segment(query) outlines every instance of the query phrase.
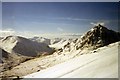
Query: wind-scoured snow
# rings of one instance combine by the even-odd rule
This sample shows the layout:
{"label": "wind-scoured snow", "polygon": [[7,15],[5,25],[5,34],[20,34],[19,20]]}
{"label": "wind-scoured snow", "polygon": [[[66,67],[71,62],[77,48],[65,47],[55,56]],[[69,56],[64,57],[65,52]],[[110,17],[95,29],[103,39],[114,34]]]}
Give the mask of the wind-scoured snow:
{"label": "wind-scoured snow", "polygon": [[34,73],[26,76],[23,76],[23,78],[117,78],[118,76],[118,42],[116,43],[114,43],[108,46],[103,47],[99,49],[95,52],[91,54],[82,55],[78,57],[77,57],[65,62],[54,66],[46,69],[39,72]]}

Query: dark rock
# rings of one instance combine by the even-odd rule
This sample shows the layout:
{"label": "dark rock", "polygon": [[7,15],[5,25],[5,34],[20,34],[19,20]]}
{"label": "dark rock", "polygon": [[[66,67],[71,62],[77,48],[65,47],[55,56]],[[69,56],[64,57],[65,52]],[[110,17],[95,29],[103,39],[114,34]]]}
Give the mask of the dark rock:
{"label": "dark rock", "polygon": [[99,25],[94,27],[94,28],[89,31],[81,38],[82,42],[80,46],[80,48],[82,48],[86,47],[95,49],[99,47],[105,46],[111,43],[113,43],[119,41],[120,41],[120,33],[118,32],[116,32],[112,30],[110,30],[103,26],[99,24]]}

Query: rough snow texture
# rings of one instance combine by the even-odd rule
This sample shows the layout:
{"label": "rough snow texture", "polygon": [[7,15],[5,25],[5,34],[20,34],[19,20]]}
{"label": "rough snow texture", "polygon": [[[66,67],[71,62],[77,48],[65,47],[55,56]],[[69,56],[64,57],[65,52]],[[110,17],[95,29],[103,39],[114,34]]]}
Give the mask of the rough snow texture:
{"label": "rough snow texture", "polygon": [[91,54],[82,55],[65,62],[54,66],[46,69],[39,72],[34,73],[23,77],[24,78],[118,78],[118,43],[114,43],[108,46],[103,47],[99,49],[95,52]]}

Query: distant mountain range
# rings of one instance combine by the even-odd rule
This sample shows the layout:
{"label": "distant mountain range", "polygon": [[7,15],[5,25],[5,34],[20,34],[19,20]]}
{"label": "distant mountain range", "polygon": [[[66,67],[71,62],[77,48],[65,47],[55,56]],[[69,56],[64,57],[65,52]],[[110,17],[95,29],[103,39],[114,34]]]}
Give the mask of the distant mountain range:
{"label": "distant mountain range", "polygon": [[35,37],[31,38],[28,38],[33,41],[37,41],[39,43],[44,43],[48,45],[52,44],[50,43],[50,39],[49,39],[42,37]]}
{"label": "distant mountain range", "polygon": [[69,53],[76,53],[74,52],[81,53],[76,51],[81,51],[85,49],[89,50],[93,50],[98,48],[100,47],[107,46],[107,45],[115,42],[120,41],[120,33],[112,30],[110,30],[103,26],[99,24],[100,25],[98,25],[94,27],[90,30],[78,38],[72,39],[62,39],[58,37],[59,38],[55,38],[52,40],[46,38],[40,37],[36,37],[28,39],[23,37],[17,36],[9,36],[2,38],[0,38],[0,49],[2,52],[2,57],[0,59],[0,63],[3,63],[4,66],[10,65],[7,67],[5,67],[6,69],[18,65],[22,62],[26,61],[26,60],[34,58],[38,56],[52,54],[56,54]]}
{"label": "distant mountain range", "polygon": [[120,41],[120,33],[118,32],[116,32],[112,30],[110,30],[103,26],[99,24],[100,25],[98,25],[94,27],[90,30],[84,34],[79,38],[78,38],[71,40],[67,40],[61,41],[55,44],[51,45],[51,47],[58,49],[59,49],[64,52],[64,51],[68,50],[69,52],[75,50],[79,50],[79,49],[81,50],[86,49],[90,50],[88,49],[92,50],[96,49],[100,47],[102,47],[115,42]]}
{"label": "distant mountain range", "polygon": [[[69,50],[69,51],[73,50],[84,49],[84,48],[95,49],[99,47],[101,47],[109,44],[112,43],[119,41],[120,41],[120,33],[118,32],[116,32],[112,30],[110,30],[103,26],[99,24],[99,25],[94,27],[90,30],[81,36],[81,38],[73,39],[63,40],[59,38],[55,38],[54,40],[46,39],[48,38],[38,37],[31,38],[29,39],[18,36],[8,36],[4,38],[1,38],[0,41],[1,41],[0,45],[1,49],[13,55],[14,53],[14,57],[16,55],[20,57],[20,56],[29,57],[35,57],[39,55],[46,54],[50,54],[54,52],[54,50],[47,45],[49,45],[54,48],[60,49],[60,47],[63,51],[65,50]],[[51,43],[52,41],[52,45],[50,45]]]}

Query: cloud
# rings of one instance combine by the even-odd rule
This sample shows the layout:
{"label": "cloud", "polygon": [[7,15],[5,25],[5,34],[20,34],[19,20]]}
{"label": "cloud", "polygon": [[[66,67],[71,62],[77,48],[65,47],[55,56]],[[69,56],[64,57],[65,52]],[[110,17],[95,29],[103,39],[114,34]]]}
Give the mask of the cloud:
{"label": "cloud", "polygon": [[63,32],[63,29],[59,27],[56,29],[61,32]]}
{"label": "cloud", "polygon": [[[94,21],[92,20],[96,21],[97,20],[91,19],[81,18],[79,18],[75,17],[77,18],[69,17],[48,17],[44,16],[40,16],[38,17],[34,17],[32,18],[39,19],[46,19],[59,20],[67,20],[80,21],[92,21],[90,20]],[[27,18],[29,16],[23,16]],[[34,22],[33,21],[33,23],[34,23]]]}
{"label": "cloud", "polygon": [[87,19],[77,18],[65,17],[58,17],[56,18],[50,18],[53,19],[62,20],[66,20],[79,21],[91,21],[91,19]]}
{"label": "cloud", "polygon": [[12,29],[8,28],[6,29],[0,30],[0,32],[6,32],[4,33],[11,32],[16,32]]}
{"label": "cloud", "polygon": [[17,34],[17,36],[27,37],[26,38],[32,37],[36,35],[37,34],[31,31],[23,31],[21,32],[20,30]]}
{"label": "cloud", "polygon": [[9,28],[7,29],[0,30],[0,36],[4,36],[15,35],[16,31],[15,33],[15,30]]}
{"label": "cloud", "polygon": [[35,35],[36,34],[30,31],[16,31],[13,29],[9,28],[7,29],[3,29],[1,30],[0,28],[0,37],[13,36],[18,36],[27,37],[31,37]]}
{"label": "cloud", "polygon": [[99,24],[104,26],[106,24],[103,22],[98,22],[96,23],[92,22],[89,24],[92,24],[94,26],[98,26]]}

